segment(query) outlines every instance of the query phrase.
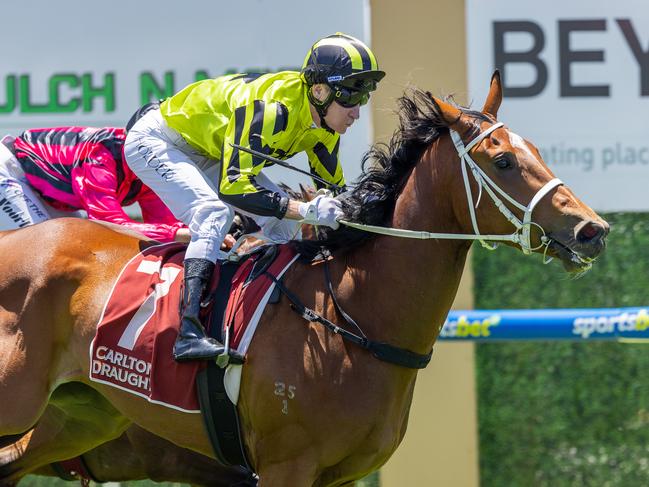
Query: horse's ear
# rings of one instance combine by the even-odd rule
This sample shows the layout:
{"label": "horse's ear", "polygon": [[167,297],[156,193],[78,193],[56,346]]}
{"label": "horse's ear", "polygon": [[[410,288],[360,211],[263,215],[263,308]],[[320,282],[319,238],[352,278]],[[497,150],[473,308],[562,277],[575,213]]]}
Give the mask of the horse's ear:
{"label": "horse's ear", "polygon": [[483,107],[482,112],[497,118],[497,113],[502,101],[502,85],[499,70],[495,70],[492,76],[490,84],[490,89],[487,98]]}
{"label": "horse's ear", "polygon": [[458,108],[435,97],[431,95],[431,98],[436,107],[443,118],[449,126],[453,125],[457,123],[461,117],[462,113]]}

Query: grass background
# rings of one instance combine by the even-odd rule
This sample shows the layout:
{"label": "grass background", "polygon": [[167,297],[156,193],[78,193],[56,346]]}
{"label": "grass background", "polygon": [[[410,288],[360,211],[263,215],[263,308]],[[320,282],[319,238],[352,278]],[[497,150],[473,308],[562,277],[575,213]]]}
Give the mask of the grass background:
{"label": "grass background", "polygon": [[[649,346],[641,344],[570,342],[522,342],[477,345],[477,373],[481,486],[485,487],[550,486],[636,487],[649,486]],[[489,252],[475,247],[475,308],[559,308],[649,306],[649,219],[647,214],[616,213],[604,216],[612,224],[607,250],[589,273],[579,280],[568,280],[558,264],[541,265],[538,258],[530,258],[510,249]]]}

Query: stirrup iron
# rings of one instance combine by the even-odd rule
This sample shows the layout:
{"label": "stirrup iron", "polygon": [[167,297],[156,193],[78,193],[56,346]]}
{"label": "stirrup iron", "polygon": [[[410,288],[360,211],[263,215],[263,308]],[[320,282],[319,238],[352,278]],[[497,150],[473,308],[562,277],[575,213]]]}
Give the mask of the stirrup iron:
{"label": "stirrup iron", "polygon": [[222,353],[216,357],[215,361],[217,365],[221,368],[227,367],[230,363],[229,345],[230,337],[230,326],[227,326],[225,330],[224,348]]}

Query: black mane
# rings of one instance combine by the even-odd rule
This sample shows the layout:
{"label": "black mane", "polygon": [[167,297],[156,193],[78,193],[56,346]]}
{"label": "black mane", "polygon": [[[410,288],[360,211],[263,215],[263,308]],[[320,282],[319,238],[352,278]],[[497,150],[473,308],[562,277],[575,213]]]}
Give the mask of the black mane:
{"label": "black mane", "polygon": [[[414,88],[397,100],[399,125],[388,144],[381,143],[375,144],[362,158],[362,173],[350,192],[341,201],[346,220],[373,225],[384,225],[393,212],[396,200],[402,189],[407,176],[420,159],[424,151],[443,134],[448,132],[448,125],[442,116],[430,93]],[[319,239],[296,241],[292,242],[305,259],[311,260],[324,248],[333,253],[355,247],[377,235],[341,225],[336,231],[323,227],[319,227]]]}

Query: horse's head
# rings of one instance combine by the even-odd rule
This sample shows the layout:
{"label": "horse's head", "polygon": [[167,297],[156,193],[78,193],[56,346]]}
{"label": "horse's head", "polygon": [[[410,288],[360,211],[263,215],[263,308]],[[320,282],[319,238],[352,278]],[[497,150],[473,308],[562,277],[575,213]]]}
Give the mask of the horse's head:
{"label": "horse's head", "polygon": [[[534,145],[497,121],[497,112],[502,100],[502,90],[500,76],[496,70],[492,78],[489,93],[481,112],[464,110],[436,98],[432,98],[449,127],[465,175],[463,183],[453,185],[453,200],[464,230],[468,233],[478,232],[484,235],[510,235],[516,230],[515,236],[508,244],[517,246],[527,253],[535,251],[559,258],[569,272],[585,271],[605,247],[605,238],[609,229],[608,224],[573,194],[571,190],[557,179],[545,163]],[[469,156],[462,158],[465,151]]]}

